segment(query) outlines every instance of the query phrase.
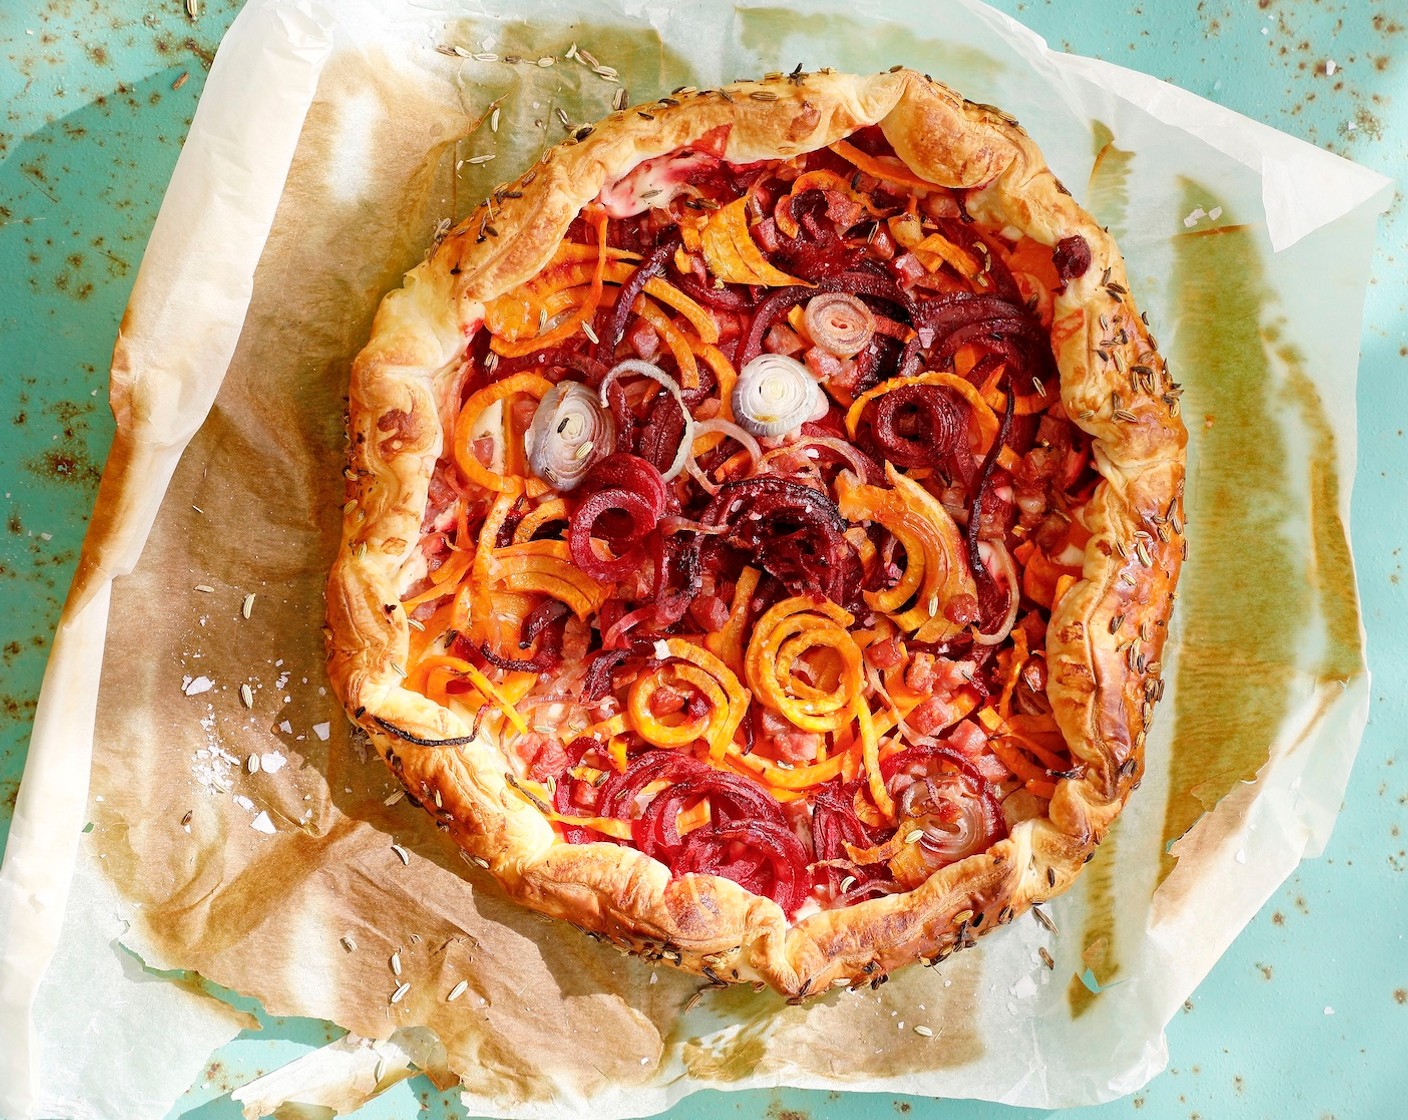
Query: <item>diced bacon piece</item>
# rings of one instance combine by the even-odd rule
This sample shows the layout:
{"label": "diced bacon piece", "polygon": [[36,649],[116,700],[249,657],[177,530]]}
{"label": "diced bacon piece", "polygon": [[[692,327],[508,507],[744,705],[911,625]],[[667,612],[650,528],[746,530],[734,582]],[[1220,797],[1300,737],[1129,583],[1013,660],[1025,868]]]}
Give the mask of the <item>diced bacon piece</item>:
{"label": "diced bacon piece", "polygon": [[764,349],[770,352],[791,356],[803,350],[805,345],[801,339],[793,329],[784,323],[779,322],[774,325],[768,333],[764,340]]}
{"label": "diced bacon piece", "polygon": [[915,655],[905,674],[905,685],[911,691],[917,693],[932,692],[939,677],[937,666],[939,660],[932,654],[921,652]]}
{"label": "diced bacon piece", "polygon": [[876,227],[876,232],[868,239],[866,247],[866,254],[872,258],[884,261],[892,260],[897,250],[896,244],[888,229],[883,223]]}
{"label": "diced bacon piece", "polygon": [[893,637],[872,644],[866,648],[865,655],[868,662],[878,669],[882,670],[894,667],[900,663],[902,656],[898,639]]}
{"label": "diced bacon piece", "polygon": [[764,708],[761,718],[761,731],[775,756],[781,760],[797,764],[807,764],[815,761],[822,742],[822,734],[804,731],[797,728],[783,717]]}
{"label": "diced bacon piece", "polygon": [[927,271],[924,266],[914,254],[906,252],[893,260],[891,266],[898,276],[901,283],[911,285],[920,278],[926,275]]}
{"label": "diced bacon piece", "polygon": [[700,595],[694,599],[689,608],[690,615],[707,633],[716,633],[723,629],[729,619],[729,605],[721,598],[715,595]]}
{"label": "diced bacon piece", "polygon": [[843,366],[841,359],[820,347],[814,346],[807,350],[803,360],[810,371],[821,380],[826,381],[842,374]]}
{"label": "diced bacon piece", "polygon": [[988,737],[973,720],[965,720],[952,729],[946,739],[947,744],[967,757],[976,758],[984,753]]}
{"label": "diced bacon piece", "polygon": [[626,332],[626,340],[638,357],[647,361],[653,360],[660,350],[660,340],[655,328],[642,318],[634,318]]}
{"label": "diced bacon piece", "polygon": [[827,189],[824,193],[827,201],[826,216],[833,221],[838,229],[844,231],[858,222],[863,209],[860,204],[839,191]]}
{"label": "diced bacon piece", "polygon": [[551,737],[536,733],[530,733],[516,744],[519,754],[526,764],[529,777],[540,782],[551,776],[558,776],[566,770],[568,763],[568,757],[561,743]]}
{"label": "diced bacon piece", "polygon": [[910,714],[906,721],[913,730],[921,735],[931,735],[951,725],[959,716],[961,710],[954,706],[949,698],[935,695],[919,704]]}
{"label": "diced bacon piece", "polygon": [[677,713],[684,710],[690,701],[693,691],[676,688],[667,683],[662,683],[650,696],[649,705],[652,715],[660,717]]}

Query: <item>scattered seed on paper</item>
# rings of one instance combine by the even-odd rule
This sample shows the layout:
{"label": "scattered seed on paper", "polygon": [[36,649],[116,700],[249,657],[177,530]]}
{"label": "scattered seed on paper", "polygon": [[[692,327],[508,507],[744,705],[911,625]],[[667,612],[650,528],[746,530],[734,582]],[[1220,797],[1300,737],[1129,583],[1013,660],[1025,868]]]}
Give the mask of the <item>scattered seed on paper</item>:
{"label": "scattered seed on paper", "polygon": [[465,993],[468,987],[468,983],[464,980],[460,980],[450,991],[447,996],[447,1001],[452,1002],[456,1000]]}

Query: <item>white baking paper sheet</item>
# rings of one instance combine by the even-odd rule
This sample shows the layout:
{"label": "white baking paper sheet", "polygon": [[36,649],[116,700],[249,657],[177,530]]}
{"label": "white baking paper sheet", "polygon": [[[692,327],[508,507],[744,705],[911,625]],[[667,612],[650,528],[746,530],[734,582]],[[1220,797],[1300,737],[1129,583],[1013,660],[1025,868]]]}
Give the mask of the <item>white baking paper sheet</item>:
{"label": "white baking paper sheet", "polygon": [[[1027,29],[973,1],[783,5],[611,2],[480,4],[251,0],[222,44],[140,273],[113,365],[119,438],[44,685],[0,887],[0,1114],[159,1119],[215,1048],[245,1025],[228,1007],[156,975],[195,967],[218,984],[261,998],[272,1013],[330,1018],[357,1033],[239,1092],[252,1117],[289,1100],[347,1111],[413,1067],[463,1078],[469,1111],[504,1116],[649,1115],[696,1089],[788,1085],[980,1098],[1048,1108],[1100,1101],[1138,1089],[1166,1064],[1163,1026],[1277,884],[1328,839],[1367,713],[1368,684],[1346,540],[1353,470],[1355,353],[1376,216],[1390,199],[1384,178],[1138,73],[1050,51]],[[457,863],[408,807],[371,811],[391,780],[357,759],[319,676],[317,575],[338,520],[318,517],[318,496],[339,493],[336,394],[376,301],[444,217],[452,219],[562,136],[555,110],[582,124],[608,111],[615,86],[580,51],[629,82],[633,101],[793,66],[868,71],[906,63],[1019,117],[1068,187],[1120,238],[1137,296],[1188,393],[1190,555],[1143,787],[1078,888],[1049,907],[1058,935],[1027,919],[935,970],[909,969],[877,992],[839,993],[800,1009],[749,992],[714,994],[686,1015],[691,980],[616,956],[568,928],[507,908],[488,879]],[[349,928],[364,945],[399,944],[418,905],[427,929],[459,932],[416,957],[417,998],[370,1023],[358,963],[336,935]],[[1271,632],[1251,635],[1229,589],[1258,571],[1297,589]],[[178,643],[155,626],[143,657],[132,658],[135,599],[171,596],[190,620]],[[291,861],[308,874],[226,907],[242,871]],[[227,651],[237,645],[267,675],[254,716],[241,709]],[[268,446],[296,479],[281,493],[240,477]],[[195,493],[236,532],[208,537],[184,507]],[[173,898],[199,880],[200,931],[173,920]],[[220,572],[221,609],[190,600],[203,572]],[[411,836],[413,864],[363,858]],[[257,584],[269,614],[240,620],[240,598]],[[167,886],[185,844],[191,881]],[[451,1006],[442,998],[462,974],[472,993]],[[494,99],[503,98],[499,132],[482,123]],[[248,753],[284,762],[249,775]],[[572,1047],[540,1027],[572,1023]],[[583,1072],[595,1052],[609,1073]]]}

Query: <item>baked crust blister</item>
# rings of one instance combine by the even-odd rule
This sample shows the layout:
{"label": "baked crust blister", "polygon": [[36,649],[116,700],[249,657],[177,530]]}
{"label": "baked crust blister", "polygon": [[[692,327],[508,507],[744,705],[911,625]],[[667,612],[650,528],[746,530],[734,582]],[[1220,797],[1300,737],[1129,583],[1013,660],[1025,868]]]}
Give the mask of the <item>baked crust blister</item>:
{"label": "baked crust blister", "polygon": [[[1127,289],[1124,263],[1112,240],[1066,192],[1015,120],[910,70],[867,77],[822,73],[731,85],[649,106],[650,120],[633,108],[614,113],[580,142],[559,146],[500,195],[491,217],[482,207],[452,231],[383,303],[351,374],[349,489],[342,542],[328,585],[329,676],[339,697],[413,797],[518,901],[631,949],[722,981],[764,981],[792,998],[821,991],[837,980],[875,984],[904,963],[938,960],[1071,885],[1141,778],[1148,720],[1161,690],[1160,658],[1183,552],[1182,505],[1186,437],[1173,384]],[[1047,633],[1048,697],[1081,775],[1059,780],[1047,817],[1024,821],[987,851],[942,868],[916,889],[789,921],[777,904],[715,875],[672,876],[666,866],[627,846],[562,843],[544,814],[512,786],[503,753],[454,713],[402,685],[410,631],[399,585],[404,562],[418,544],[430,481],[458,404],[458,369],[487,301],[533,276],[548,262],[573,219],[604,187],[643,161],[686,146],[722,125],[730,125],[724,159],[734,163],[786,158],[830,144],[875,123],[912,171],[942,187],[964,188],[967,211],[988,228],[1012,227],[1048,247],[1076,235],[1089,246],[1091,265],[1056,294],[1055,316],[1079,323],[1054,343],[1065,411],[1091,437],[1101,482],[1085,510],[1091,532],[1081,580],[1058,602]]]}

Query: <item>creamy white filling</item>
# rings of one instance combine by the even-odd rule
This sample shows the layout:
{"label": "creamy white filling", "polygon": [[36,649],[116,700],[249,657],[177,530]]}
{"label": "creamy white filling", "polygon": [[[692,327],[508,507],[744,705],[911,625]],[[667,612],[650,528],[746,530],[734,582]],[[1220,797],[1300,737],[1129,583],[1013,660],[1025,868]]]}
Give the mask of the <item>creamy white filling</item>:
{"label": "creamy white filling", "polygon": [[671,153],[646,160],[618,179],[608,182],[601,191],[600,200],[609,216],[620,219],[636,215],[650,208],[664,206],[684,190],[692,171],[712,164],[714,158],[704,153]]}

